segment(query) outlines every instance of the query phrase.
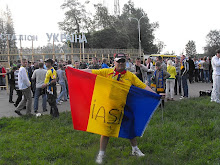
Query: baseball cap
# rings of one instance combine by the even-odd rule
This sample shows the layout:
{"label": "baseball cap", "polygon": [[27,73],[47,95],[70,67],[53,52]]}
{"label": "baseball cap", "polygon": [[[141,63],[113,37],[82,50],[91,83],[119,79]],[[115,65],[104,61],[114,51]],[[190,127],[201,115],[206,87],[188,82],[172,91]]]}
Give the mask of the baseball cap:
{"label": "baseball cap", "polygon": [[49,63],[53,64],[53,60],[52,59],[48,59],[44,61],[46,62],[44,63]]}
{"label": "baseball cap", "polygon": [[123,53],[117,53],[119,54],[114,54],[114,58],[116,59],[114,59],[116,62],[121,59],[126,59],[126,55]]}

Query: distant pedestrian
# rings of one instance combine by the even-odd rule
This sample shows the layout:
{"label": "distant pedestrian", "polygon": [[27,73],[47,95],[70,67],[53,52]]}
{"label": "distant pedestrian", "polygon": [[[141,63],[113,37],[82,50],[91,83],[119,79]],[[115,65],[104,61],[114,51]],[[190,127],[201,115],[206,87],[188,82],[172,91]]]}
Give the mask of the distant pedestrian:
{"label": "distant pedestrian", "polygon": [[56,82],[57,80],[57,74],[56,70],[52,67],[53,63],[53,60],[51,59],[49,59],[45,61],[46,65],[47,69],[48,68],[45,79],[44,84],[43,83],[42,88],[46,88],[47,96],[47,100],[50,106],[51,106],[50,113],[53,117],[58,117],[59,115],[59,114],[56,102],[57,94]]}
{"label": "distant pedestrian", "polygon": [[15,89],[15,80],[14,73],[17,69],[18,68],[14,66],[11,71],[7,73],[9,86],[10,86],[9,101],[10,103],[14,103],[13,100],[13,92]]}
{"label": "distant pedestrian", "polygon": [[67,101],[67,93],[66,86],[65,82],[66,78],[65,72],[62,64],[59,64],[58,67],[59,69],[57,71],[58,81],[60,85],[62,90],[60,94],[56,100],[56,103],[60,105],[61,103],[61,99],[64,98],[64,101]]}
{"label": "distant pedestrian", "polygon": [[187,63],[185,55],[182,55],[181,58],[181,62],[180,60],[181,64],[181,76],[183,91],[184,95],[183,96],[182,95],[180,99],[188,98],[188,88],[187,77],[187,73],[189,69],[188,61]]}
{"label": "distant pedestrian", "polygon": [[19,90],[18,81],[18,75],[21,64],[19,64],[21,63],[17,64],[17,69],[14,73],[15,85],[15,89],[17,94],[17,98],[14,104],[14,105],[16,108],[22,99],[22,92],[23,91]]}
{"label": "distant pedestrian", "polygon": [[213,81],[213,87],[211,97],[211,102],[213,102],[220,103],[219,97],[220,93],[220,49],[217,49],[216,51],[216,55],[213,57],[212,58],[211,62],[213,70],[213,77],[212,75]]}
{"label": "distant pedestrian", "polygon": [[107,64],[107,58],[106,60],[104,57],[103,62],[101,66],[101,68],[109,68],[109,66]]}
{"label": "distant pedestrian", "polygon": [[170,75],[170,77],[166,79],[166,96],[167,100],[169,100],[173,101],[174,99],[174,92],[175,80],[177,73],[176,74],[176,69],[173,65],[172,67],[172,60],[168,60],[167,63],[167,71]]}
{"label": "distant pedestrian", "polygon": [[189,72],[188,70],[189,78],[189,82],[192,83],[194,82],[193,78],[195,69],[195,66],[193,61],[190,56],[188,60],[189,68]]}
{"label": "distant pedestrian", "polygon": [[[5,86],[5,75],[1,75],[2,74],[6,73],[6,71],[2,64],[0,63],[0,86]],[[6,89],[5,87],[1,87],[1,90]]]}
{"label": "distant pedestrian", "polygon": [[42,95],[42,102],[43,112],[47,111],[46,106],[47,99],[46,96],[46,90],[44,89],[42,89],[42,84],[43,86],[44,82],[46,76],[47,70],[43,69],[44,64],[43,63],[39,63],[39,69],[37,69],[33,72],[32,79],[36,81],[35,93],[34,100],[34,112],[37,113],[38,111],[38,104],[40,95]]}
{"label": "distant pedestrian", "polygon": [[27,68],[27,61],[26,59],[22,59],[22,65],[19,70],[18,76],[18,80],[19,90],[21,90],[23,95],[24,96],[22,100],[17,107],[15,111],[18,115],[23,115],[20,112],[24,107],[26,104],[26,115],[31,115],[32,100],[31,91],[31,83],[29,79],[28,72],[26,66]]}
{"label": "distant pedestrian", "polygon": [[147,72],[146,78],[148,86],[152,85],[151,84],[151,78],[153,74],[154,70],[153,63],[151,62],[151,58],[150,57],[146,60],[145,65],[147,67],[147,71],[146,74]]}
{"label": "distant pedestrian", "polygon": [[148,71],[147,67],[142,64],[141,65],[141,60],[139,57],[136,59],[135,66],[135,75],[143,82],[144,82],[146,78],[145,79],[146,75],[147,70]]}
{"label": "distant pedestrian", "polygon": [[175,58],[175,62],[174,65],[176,69],[176,73],[177,73],[175,80],[175,84],[174,91],[175,95],[177,95],[179,91],[179,95],[182,95],[182,91],[181,87],[182,89],[181,84],[181,69],[180,71],[181,65],[178,58]]}
{"label": "distant pedestrian", "polygon": [[204,82],[208,83],[210,81],[209,78],[209,67],[210,63],[209,65],[209,60],[207,60],[207,57],[204,57],[203,69],[204,77]]}

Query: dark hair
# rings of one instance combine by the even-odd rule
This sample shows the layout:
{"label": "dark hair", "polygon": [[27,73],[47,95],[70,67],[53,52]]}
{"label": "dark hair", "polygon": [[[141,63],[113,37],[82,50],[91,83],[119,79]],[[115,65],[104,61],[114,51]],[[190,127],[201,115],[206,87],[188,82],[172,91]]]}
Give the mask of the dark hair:
{"label": "dark hair", "polygon": [[58,64],[59,68],[63,69],[61,68],[63,68],[63,64],[59,64],[59,66]]}
{"label": "dark hair", "polygon": [[162,58],[163,57],[159,56],[157,57],[160,62],[162,59]]}
{"label": "dark hair", "polygon": [[40,62],[39,64],[39,68],[43,68],[44,64]]}
{"label": "dark hair", "polygon": [[137,60],[141,60],[138,56],[136,59]]}
{"label": "dark hair", "polygon": [[68,60],[68,64],[71,64],[72,63],[71,60]]}

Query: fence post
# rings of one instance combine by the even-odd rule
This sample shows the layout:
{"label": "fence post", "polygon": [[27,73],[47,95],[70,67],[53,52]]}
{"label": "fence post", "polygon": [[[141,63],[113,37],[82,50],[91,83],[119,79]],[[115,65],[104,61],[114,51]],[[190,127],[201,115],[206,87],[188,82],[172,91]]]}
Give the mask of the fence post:
{"label": "fence post", "polygon": [[54,43],[54,39],[53,41],[53,59],[55,62],[55,50]]}
{"label": "fence post", "polygon": [[34,62],[34,55],[33,42],[33,37],[32,39],[32,62]]}
{"label": "fence post", "polygon": [[71,51],[72,55],[71,53],[71,58],[72,64],[74,64],[73,53],[73,43],[71,41]]}
{"label": "fence post", "polygon": [[8,62],[10,68],[10,55],[9,44],[8,35],[7,38],[7,46],[8,50],[7,48],[8,58]]}

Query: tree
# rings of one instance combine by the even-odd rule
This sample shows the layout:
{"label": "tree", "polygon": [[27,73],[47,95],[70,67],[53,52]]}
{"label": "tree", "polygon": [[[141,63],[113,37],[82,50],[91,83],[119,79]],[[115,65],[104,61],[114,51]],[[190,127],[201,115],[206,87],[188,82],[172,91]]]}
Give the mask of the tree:
{"label": "tree", "polygon": [[65,12],[65,18],[63,22],[58,22],[60,29],[68,33],[72,33],[76,32],[79,33],[86,30],[89,31],[91,27],[92,22],[90,16],[89,18],[90,13],[86,10],[85,5],[89,3],[89,1],[86,1],[85,4],[81,4],[78,0],[67,0],[66,2],[61,5],[61,8],[68,11]]}
{"label": "tree", "polygon": [[194,41],[192,40],[190,40],[186,45],[186,49],[185,47],[186,52],[186,56],[193,57],[195,57],[197,53],[196,52],[196,46]]}
{"label": "tree", "polygon": [[108,9],[106,7],[101,4],[96,4],[94,5],[96,12],[94,18],[94,26],[99,29],[100,27],[102,31],[102,29],[103,29],[112,27],[116,18],[114,16],[110,15],[109,16]]}
{"label": "tree", "polygon": [[8,45],[7,42],[7,37],[5,36],[0,38],[0,53],[2,54],[6,54],[7,50],[7,46],[9,46],[9,49],[13,49],[13,50],[15,54],[16,50],[17,49],[15,40],[11,39],[12,35],[16,33],[15,32],[13,22],[12,15],[10,10],[7,5],[5,13],[4,11],[2,16],[1,14],[0,21],[0,34],[4,35],[6,34],[10,34],[9,41],[8,39],[9,43]]}
{"label": "tree", "polygon": [[215,53],[216,49],[219,49],[220,47],[220,30],[212,30],[207,34],[206,39],[207,44],[205,48],[204,47],[205,51],[205,54],[208,56],[213,56]]}

